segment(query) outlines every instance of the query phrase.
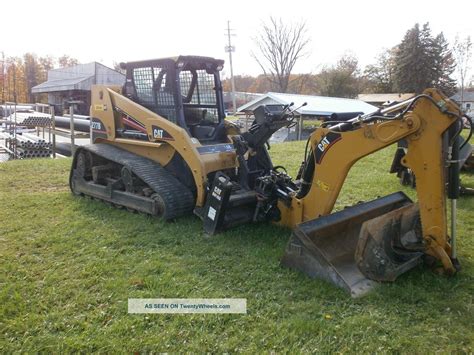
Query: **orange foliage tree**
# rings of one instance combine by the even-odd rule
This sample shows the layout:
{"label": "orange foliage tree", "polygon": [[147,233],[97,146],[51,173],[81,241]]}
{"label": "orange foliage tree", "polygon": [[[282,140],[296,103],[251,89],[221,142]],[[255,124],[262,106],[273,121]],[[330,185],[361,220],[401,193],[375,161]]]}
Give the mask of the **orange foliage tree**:
{"label": "orange foliage tree", "polygon": [[26,53],[22,57],[6,56],[1,52],[0,63],[0,103],[9,102],[24,103],[43,102],[47,102],[46,95],[35,95],[31,93],[31,88],[47,80],[47,72],[55,67],[56,63],[61,67],[71,66],[78,64],[78,60],[65,55],[57,59],[50,56],[40,57],[33,53]]}

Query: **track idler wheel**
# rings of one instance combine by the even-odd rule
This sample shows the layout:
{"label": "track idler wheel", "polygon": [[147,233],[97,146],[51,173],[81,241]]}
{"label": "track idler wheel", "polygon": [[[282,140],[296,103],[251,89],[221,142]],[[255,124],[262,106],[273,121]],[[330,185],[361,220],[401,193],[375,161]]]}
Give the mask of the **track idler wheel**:
{"label": "track idler wheel", "polygon": [[161,196],[157,193],[153,193],[151,196],[152,199],[156,202],[157,206],[157,212],[156,216],[161,218],[166,210],[166,207],[165,202]]}
{"label": "track idler wheel", "polygon": [[90,175],[91,169],[91,158],[90,156],[87,152],[81,151],[78,154],[76,162],[76,171],[77,175],[85,178]]}
{"label": "track idler wheel", "polygon": [[79,151],[76,158],[76,165],[74,169],[73,176],[71,180],[71,188],[72,192],[76,195],[83,195],[79,192],[75,189],[75,180],[79,178],[86,179],[91,177],[92,162],[92,158],[89,152]]}

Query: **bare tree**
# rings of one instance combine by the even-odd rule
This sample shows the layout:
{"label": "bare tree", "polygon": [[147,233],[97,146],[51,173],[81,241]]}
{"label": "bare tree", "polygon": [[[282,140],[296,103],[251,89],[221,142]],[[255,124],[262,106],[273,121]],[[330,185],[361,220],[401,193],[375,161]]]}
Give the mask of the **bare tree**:
{"label": "bare tree", "polygon": [[464,97],[464,90],[466,78],[468,73],[470,69],[470,61],[472,54],[472,43],[469,35],[463,40],[456,36],[454,45],[453,50],[456,62],[456,67],[458,72],[461,89],[461,105],[463,105]]}
{"label": "bare tree", "polygon": [[76,58],[73,58],[67,55],[64,55],[58,58],[58,63],[60,68],[65,68],[74,66],[80,63],[79,62]]}
{"label": "bare tree", "polygon": [[125,75],[126,74],[126,70],[121,67],[120,62],[113,61],[113,66],[114,70]]}
{"label": "bare tree", "polygon": [[307,37],[306,22],[301,22],[294,24],[285,24],[281,18],[277,19],[270,17],[269,23],[263,23],[261,31],[259,35],[254,40],[259,53],[252,52],[251,55],[255,59],[274,88],[278,91],[283,92],[287,91],[291,73],[298,59],[306,55],[305,49],[309,42],[309,38]]}

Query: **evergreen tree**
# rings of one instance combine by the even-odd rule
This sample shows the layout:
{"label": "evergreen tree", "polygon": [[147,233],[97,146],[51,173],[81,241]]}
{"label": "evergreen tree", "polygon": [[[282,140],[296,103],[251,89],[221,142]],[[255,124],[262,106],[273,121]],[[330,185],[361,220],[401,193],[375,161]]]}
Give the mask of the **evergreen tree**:
{"label": "evergreen tree", "polygon": [[447,93],[448,95],[452,93],[455,86],[455,82],[450,76],[453,72],[455,67],[453,58],[447,42],[442,33],[433,38],[428,22],[421,29],[418,23],[412,28],[408,30],[404,38],[398,47],[400,47],[395,57],[395,83],[396,89],[400,92],[409,92],[420,93],[428,87],[436,87]]}
{"label": "evergreen tree", "polygon": [[422,41],[422,35],[418,24],[416,24],[412,29],[408,30],[404,38],[398,47],[399,49],[395,58],[395,83],[396,87],[399,92],[422,92],[425,88],[429,86],[430,79],[430,71],[429,66],[426,65],[426,58],[424,44]]}
{"label": "evergreen tree", "polygon": [[451,77],[455,70],[456,66],[455,60],[451,50],[450,51],[449,45],[442,32],[434,39],[434,46],[436,49],[436,57],[435,55],[436,63],[436,69],[439,74],[434,83],[434,86],[438,88],[442,91],[449,96],[453,95],[457,90],[456,80]]}

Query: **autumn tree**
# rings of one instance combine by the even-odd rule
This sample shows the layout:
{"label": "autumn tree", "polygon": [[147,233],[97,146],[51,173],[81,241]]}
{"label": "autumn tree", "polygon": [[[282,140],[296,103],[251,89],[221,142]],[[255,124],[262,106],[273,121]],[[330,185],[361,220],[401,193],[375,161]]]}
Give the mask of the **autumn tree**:
{"label": "autumn tree", "polygon": [[319,85],[317,80],[318,76],[314,74],[310,73],[304,74],[291,74],[290,79],[289,87],[287,92],[297,94],[314,95],[319,93]]}
{"label": "autumn tree", "polygon": [[25,76],[26,86],[27,102],[33,102],[34,100],[33,95],[30,89],[38,84],[39,68],[39,64],[36,55],[30,53],[26,53],[23,57],[24,63]]}
{"label": "autumn tree", "polygon": [[324,96],[352,98],[356,97],[359,92],[359,82],[358,75],[359,71],[358,66],[358,59],[354,56],[350,54],[346,54],[340,58],[337,64],[328,68],[324,68],[318,76],[319,89],[319,93]]}
{"label": "autumn tree", "polygon": [[307,35],[306,23],[302,22],[290,24],[286,24],[283,20],[270,17],[269,23],[263,23],[260,33],[254,40],[257,50],[251,53],[252,57],[257,61],[265,76],[271,83],[273,90],[280,92],[286,92],[288,88],[290,76],[298,60],[306,55],[306,49],[310,39]]}
{"label": "autumn tree", "polygon": [[53,69],[54,67],[55,61],[53,57],[49,56],[44,56],[46,57],[39,57],[38,59],[39,71],[39,75],[38,82],[42,83],[43,82],[47,80],[47,73],[48,71]]}
{"label": "autumn tree", "polygon": [[[271,84],[263,74],[256,77],[245,75],[238,75],[234,76],[236,91],[254,93],[265,93],[273,90]],[[307,74],[290,74],[289,83],[287,90],[288,93],[301,94],[316,94],[318,90],[317,81],[317,75],[309,73]],[[230,79],[223,79],[223,91],[230,91],[231,89]]]}
{"label": "autumn tree", "polygon": [[[55,65],[55,60],[53,57],[49,56],[44,56],[46,57],[38,57],[37,60],[37,80],[38,84],[42,83],[46,81],[48,76],[48,71],[54,69]],[[35,94],[35,101],[45,103],[47,102],[47,95],[46,93],[42,93],[40,94]]]}
{"label": "autumn tree", "polygon": [[370,91],[374,93],[392,93],[395,89],[395,85],[394,81],[395,77],[395,64],[394,59],[397,48],[395,47],[391,49],[387,49],[382,52],[377,56],[375,64],[368,65],[365,69],[364,73],[370,87]]}
{"label": "autumn tree", "polygon": [[22,58],[18,57],[6,57],[4,61],[4,79],[3,86],[4,84],[3,97],[3,101],[16,102],[27,102],[27,93],[25,75],[24,64]]}
{"label": "autumn tree", "polygon": [[70,67],[79,64],[79,62],[78,60],[67,55],[64,55],[60,57],[59,56],[58,61],[59,67],[61,68]]}
{"label": "autumn tree", "polygon": [[4,102],[5,100],[6,72],[5,60],[5,56],[4,52],[1,52],[1,63],[0,82],[0,102]]}
{"label": "autumn tree", "polygon": [[[30,90],[35,86],[47,80],[47,76],[48,70],[54,69],[56,61],[53,57],[48,56],[44,57],[39,57],[33,53],[27,53],[20,57],[7,57],[2,52],[1,61],[0,84],[1,85],[0,96],[0,102],[10,101],[11,102],[46,102],[47,99],[45,94],[34,96]],[[68,66],[79,63],[77,60],[66,55],[57,60],[59,65]]]}
{"label": "autumn tree", "polygon": [[[254,84],[257,79],[257,78],[252,76],[246,75],[235,75],[234,77],[235,89],[238,92],[252,92],[251,89],[252,85]],[[231,87],[230,78],[228,78],[223,80],[223,90],[226,91],[231,91]]]}
{"label": "autumn tree", "polygon": [[258,93],[265,93],[270,91],[274,91],[274,89],[271,82],[269,81],[267,76],[262,74],[256,77],[254,82],[249,88],[249,92]]}

